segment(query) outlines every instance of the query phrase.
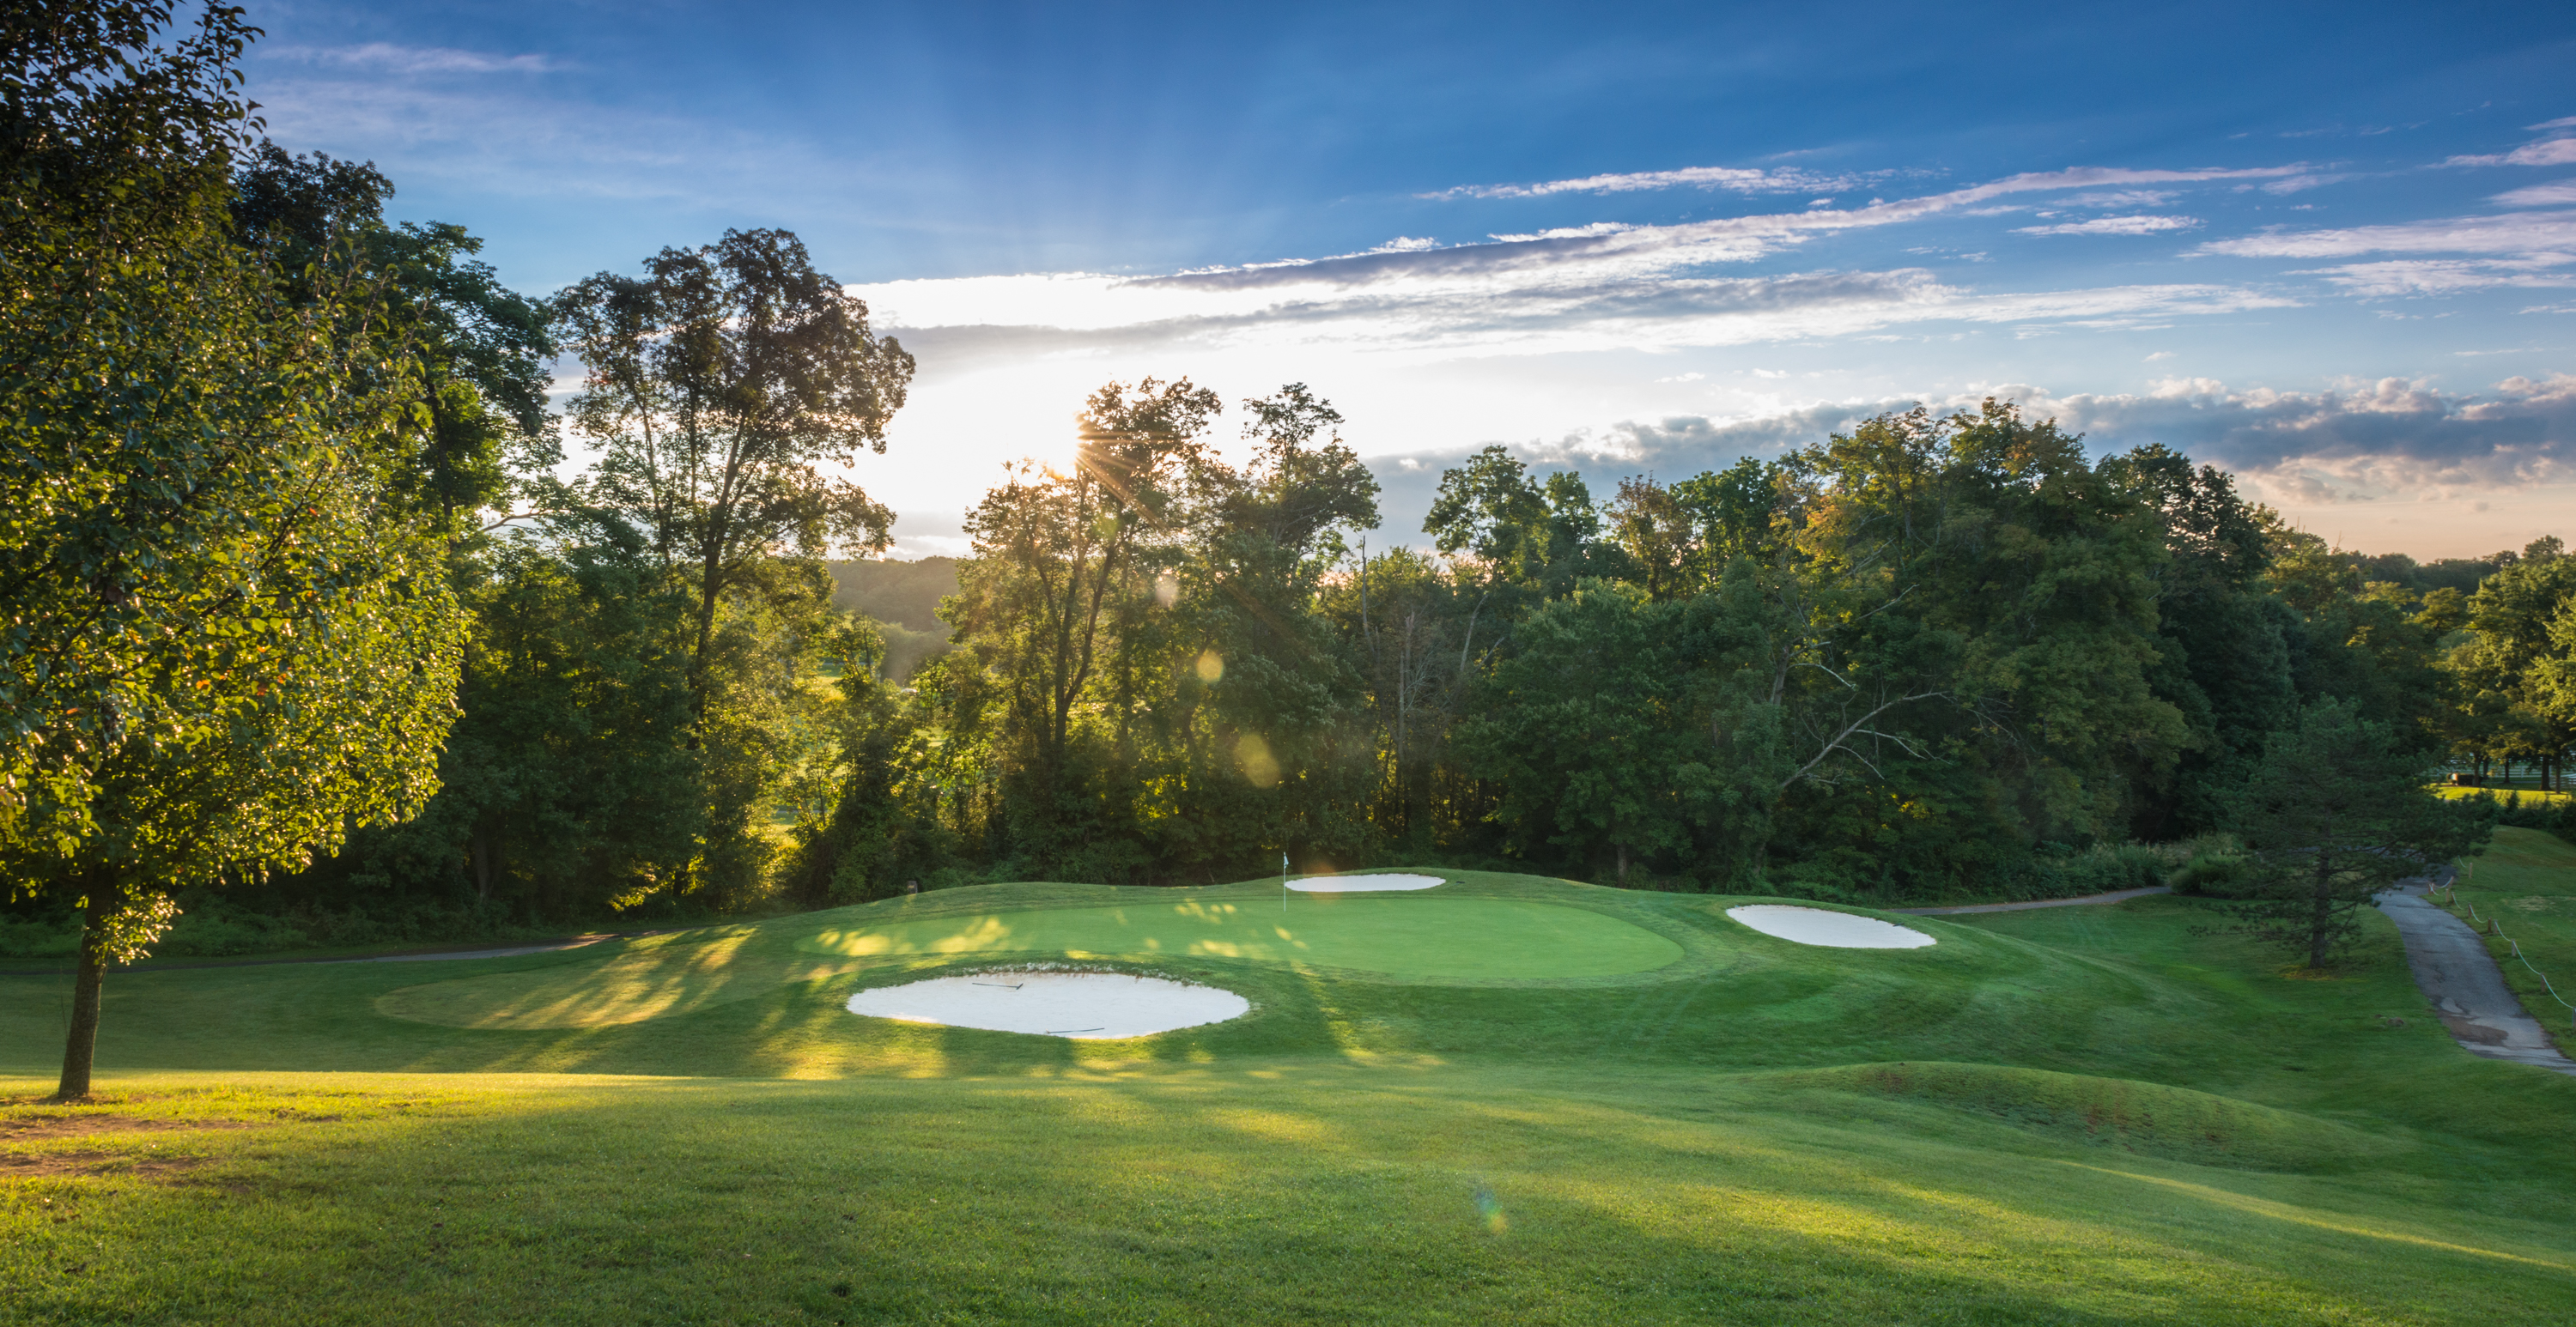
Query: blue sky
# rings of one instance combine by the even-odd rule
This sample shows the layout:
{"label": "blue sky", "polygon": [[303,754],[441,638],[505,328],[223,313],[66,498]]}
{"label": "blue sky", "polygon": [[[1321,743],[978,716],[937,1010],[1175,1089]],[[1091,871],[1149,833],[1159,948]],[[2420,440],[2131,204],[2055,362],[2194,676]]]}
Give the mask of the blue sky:
{"label": "blue sky", "polygon": [[2111,448],[2159,440],[2225,466],[2303,525],[2353,547],[2458,556],[2576,531],[2576,9],[2560,5],[1785,5],[1750,7],[1050,5],[329,4],[254,4],[250,88],[283,145],[375,161],[398,183],[395,216],[465,223],[510,283],[536,293],[740,226],[792,228],[921,360],[914,399],[858,478],[900,511],[908,551],[956,551],[956,517],[1013,457],[1067,455],[1072,411],[1102,380],[1186,375],[1239,399],[1302,380],[1336,402],[1387,484],[1385,540],[1410,538],[1443,462],[1494,441],[1608,487],[1621,474],[1682,475],[1811,440],[1884,408],[2007,395]]}

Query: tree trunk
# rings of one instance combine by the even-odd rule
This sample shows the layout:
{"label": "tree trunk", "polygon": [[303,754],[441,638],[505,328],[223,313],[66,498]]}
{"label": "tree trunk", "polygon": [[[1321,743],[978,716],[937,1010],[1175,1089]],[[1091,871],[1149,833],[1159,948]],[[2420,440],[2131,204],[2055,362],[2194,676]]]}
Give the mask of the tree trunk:
{"label": "tree trunk", "polygon": [[61,1077],[55,1100],[76,1102],[90,1094],[96,1035],[99,1023],[105,959],[100,951],[105,942],[108,920],[119,910],[121,892],[109,873],[99,869],[87,880],[83,932],[76,971],[74,997]]}
{"label": "tree trunk", "polygon": [[2308,968],[2321,969],[2326,966],[2330,936],[2332,893],[2332,872],[2330,866],[2330,853],[2320,848],[2318,852],[2315,872]]}
{"label": "tree trunk", "polygon": [[1623,888],[1627,883],[1629,868],[1629,856],[1628,845],[1623,841],[1616,844],[1617,858],[1617,878]]}
{"label": "tree trunk", "polygon": [[469,856],[476,884],[478,903],[488,903],[491,896],[491,887],[495,872],[495,854],[488,834],[478,831],[469,836]]}

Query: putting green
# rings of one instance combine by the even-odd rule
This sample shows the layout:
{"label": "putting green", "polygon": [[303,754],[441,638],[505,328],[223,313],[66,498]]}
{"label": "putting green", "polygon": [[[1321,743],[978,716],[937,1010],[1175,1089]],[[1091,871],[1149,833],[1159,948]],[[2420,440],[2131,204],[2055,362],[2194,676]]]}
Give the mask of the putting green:
{"label": "putting green", "polygon": [[797,942],[799,951],[855,957],[1057,953],[1079,958],[1170,954],[1340,968],[1404,976],[1462,979],[1559,978],[1604,976],[1657,969],[1683,956],[1677,943],[1614,917],[1570,906],[1490,898],[1419,899],[1308,895],[1281,909],[1265,903],[1192,900],[1178,903],[1037,910],[932,918],[869,927],[827,930]]}
{"label": "putting green", "polygon": [[1283,914],[1274,902],[1204,900],[963,913],[812,932],[775,922],[700,936],[645,940],[612,954],[404,987],[376,998],[377,1012],[410,1021],[493,1031],[609,1026],[677,1016],[760,996],[779,987],[860,969],[871,959],[1025,953],[1075,958],[1193,956],[1336,968],[1432,979],[1478,980],[1609,976],[1661,968],[1683,956],[1678,944],[1617,918],[1576,907],[1509,899],[1317,894],[1295,898]]}

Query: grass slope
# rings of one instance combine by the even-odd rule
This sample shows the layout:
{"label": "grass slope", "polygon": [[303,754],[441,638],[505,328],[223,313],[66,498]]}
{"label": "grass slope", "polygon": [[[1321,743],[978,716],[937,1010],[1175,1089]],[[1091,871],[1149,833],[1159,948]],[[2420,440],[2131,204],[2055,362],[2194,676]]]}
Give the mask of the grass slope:
{"label": "grass slope", "polygon": [[[1600,1322],[2540,1322],[2576,1318],[2573,1080],[2465,1055],[2427,1017],[2384,922],[2338,980],[2290,980],[2276,957],[2206,932],[2206,904],[2167,896],[2107,907],[1908,920],[1941,942],[1915,951],[1820,951],[1760,936],[1722,917],[1732,899],[1614,892],[1521,876],[1454,873],[1464,897],[1577,910],[1661,937],[1680,957],[1650,972],[1434,982],[1207,952],[1102,961],[1227,985],[1256,1004],[1243,1020],[1130,1042],[1087,1043],[862,1020],[839,1009],[852,989],[991,961],[982,957],[802,954],[795,943],[852,919],[807,917],[523,959],[167,972],[112,976],[101,1050],[111,1101],[73,1109],[36,1103],[59,1034],[59,979],[0,979],[0,1089],[0,1322]],[[532,974],[562,991],[661,1002],[656,1016],[564,1026],[457,1026],[389,1015],[428,988]],[[926,895],[903,921],[1100,906],[1088,887],[1017,885]]]}
{"label": "grass slope", "polygon": [[2509,984],[2564,1051],[2576,1047],[2576,1014],[2568,1005],[2576,1000],[2576,846],[2538,829],[2499,828],[2486,852],[2470,862],[2450,895],[2455,913],[2468,921],[2474,906],[2480,931],[2491,932],[2488,943]]}

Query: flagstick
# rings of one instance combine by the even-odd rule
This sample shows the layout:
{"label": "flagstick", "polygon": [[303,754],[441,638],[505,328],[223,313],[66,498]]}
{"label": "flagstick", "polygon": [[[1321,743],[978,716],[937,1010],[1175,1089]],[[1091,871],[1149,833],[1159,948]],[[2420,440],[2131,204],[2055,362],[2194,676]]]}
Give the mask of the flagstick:
{"label": "flagstick", "polygon": [[1289,859],[1287,854],[1283,850],[1282,861],[1282,909],[1284,917],[1287,907]]}

